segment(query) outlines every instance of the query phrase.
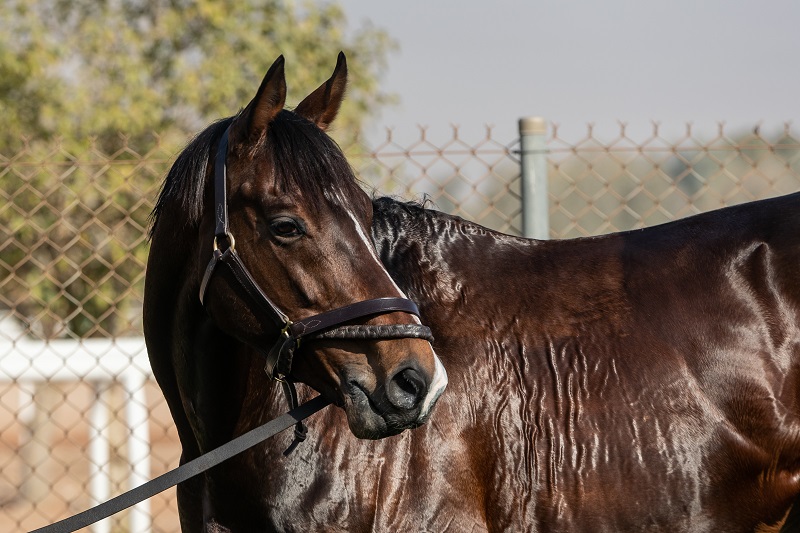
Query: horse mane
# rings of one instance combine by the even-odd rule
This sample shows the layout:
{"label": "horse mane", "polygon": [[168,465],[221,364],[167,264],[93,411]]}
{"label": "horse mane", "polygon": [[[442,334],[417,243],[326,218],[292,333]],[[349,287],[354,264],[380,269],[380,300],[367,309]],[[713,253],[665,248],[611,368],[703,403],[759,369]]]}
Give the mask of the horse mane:
{"label": "horse mane", "polygon": [[[433,202],[426,197],[419,201],[402,199],[395,196],[378,196],[372,198],[373,210],[372,239],[377,248],[381,249],[381,243],[392,242],[401,233],[412,232],[416,231],[417,224],[428,225],[443,213],[426,207]],[[412,225],[407,223],[413,221]]]}
{"label": "horse mane", "polygon": [[376,212],[383,212],[388,213],[392,212],[397,213],[402,212],[414,216],[420,216],[427,212],[436,211],[436,204],[426,193],[421,199],[407,199],[397,196],[392,195],[382,196],[373,196],[373,205]]}
{"label": "horse mane", "polygon": [[194,137],[181,152],[167,174],[150,217],[151,226],[149,235],[151,240],[159,221],[163,214],[168,211],[167,206],[176,206],[183,215],[187,225],[199,223],[203,210],[204,183],[210,155],[217,145],[224,132],[235,117],[229,117],[213,123]]}
{"label": "horse mane", "polygon": [[[358,187],[358,182],[349,163],[337,144],[314,123],[287,110],[282,110],[268,126],[266,137],[253,150],[265,150],[264,155],[274,163],[274,178],[279,191],[288,195],[301,191],[330,198],[343,188]],[[210,157],[215,153],[220,139],[227,128],[236,117],[228,117],[212,124],[193,138],[179,155],[167,175],[151,215],[151,239],[160,219],[165,213],[177,210],[186,226],[198,225],[204,213],[204,186]]]}

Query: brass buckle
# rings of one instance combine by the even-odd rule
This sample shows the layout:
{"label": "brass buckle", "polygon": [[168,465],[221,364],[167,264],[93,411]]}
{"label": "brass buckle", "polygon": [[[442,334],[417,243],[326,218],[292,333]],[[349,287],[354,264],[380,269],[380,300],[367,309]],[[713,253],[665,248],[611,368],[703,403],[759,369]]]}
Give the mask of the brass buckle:
{"label": "brass buckle", "polygon": [[[235,240],[232,234],[228,232],[225,235],[229,242],[229,250],[234,251],[235,249]],[[219,250],[218,239],[220,237],[215,235],[213,242],[213,251],[215,252]]]}

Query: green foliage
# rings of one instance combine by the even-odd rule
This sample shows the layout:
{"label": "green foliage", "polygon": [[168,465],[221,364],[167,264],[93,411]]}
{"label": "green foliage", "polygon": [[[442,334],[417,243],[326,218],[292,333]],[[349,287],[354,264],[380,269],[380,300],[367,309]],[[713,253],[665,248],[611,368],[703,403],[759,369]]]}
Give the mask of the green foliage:
{"label": "green foliage", "polygon": [[[57,141],[27,143],[16,152],[14,159],[0,166],[0,306],[12,309],[19,318],[31,325],[33,332],[45,338],[67,335],[82,336],[131,334],[139,329],[140,321],[144,268],[147,256],[147,225],[153,197],[171,159],[171,151],[166,151],[157,137],[138,141],[136,151],[129,146],[109,155],[93,144],[76,154]],[[130,141],[118,135],[118,142],[124,144]]]}
{"label": "green foliage", "polygon": [[335,124],[334,136],[346,147],[357,137],[362,121],[392,99],[377,86],[394,44],[385,32],[366,26],[347,33],[346,15],[337,4],[270,0],[10,0],[0,5],[0,112],[5,126],[0,135],[0,306],[10,307],[44,336],[117,334],[136,329],[147,243],[144,239],[151,203],[172,155],[196,132],[213,120],[233,114],[253,96],[267,68],[280,53],[287,57],[288,105],[294,105],[330,76],[340,49],[346,53],[351,74],[348,97]]}
{"label": "green foliage", "polygon": [[306,3],[299,8],[283,0],[37,0],[11,0],[0,7],[0,104],[16,118],[4,135],[25,134],[59,136],[76,140],[96,136],[115,145],[118,131],[134,137],[156,131],[183,139],[216,118],[229,115],[248,102],[270,64],[281,53],[287,57],[288,103],[295,104],[330,75],[339,49],[347,54],[351,73],[348,101],[337,124],[344,138],[356,134],[364,117],[392,99],[380,91],[377,83],[386,65],[386,56],[394,45],[385,32],[367,26],[355,31],[350,39],[345,35],[346,17],[339,5]]}

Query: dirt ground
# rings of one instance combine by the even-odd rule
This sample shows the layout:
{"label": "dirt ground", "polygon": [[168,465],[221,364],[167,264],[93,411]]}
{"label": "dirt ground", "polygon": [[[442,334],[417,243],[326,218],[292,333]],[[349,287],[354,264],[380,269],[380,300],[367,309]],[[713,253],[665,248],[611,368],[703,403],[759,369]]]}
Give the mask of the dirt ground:
{"label": "dirt ground", "polygon": [[[12,533],[29,531],[67,517],[91,507],[92,503],[89,493],[90,473],[88,411],[96,396],[90,387],[80,384],[62,384],[54,387],[56,401],[51,412],[46,413],[50,423],[39,437],[38,441],[47,440],[36,457],[36,464],[26,464],[25,442],[31,441],[22,420],[18,390],[12,385],[0,391],[0,531]],[[154,383],[147,385],[146,394],[149,412],[151,479],[178,465],[180,448],[172,422],[160,391]],[[173,488],[150,500],[153,533],[171,533],[179,531],[175,493]],[[124,440],[129,434],[122,424],[117,423],[117,448],[110,452],[112,485],[116,483],[116,489],[112,488],[112,496],[127,488],[126,482],[129,466],[126,461]],[[112,533],[128,532],[127,511],[112,517],[111,528]],[[109,402],[112,413],[119,409],[119,402],[115,408],[113,399]],[[79,531],[95,532],[91,527]]]}

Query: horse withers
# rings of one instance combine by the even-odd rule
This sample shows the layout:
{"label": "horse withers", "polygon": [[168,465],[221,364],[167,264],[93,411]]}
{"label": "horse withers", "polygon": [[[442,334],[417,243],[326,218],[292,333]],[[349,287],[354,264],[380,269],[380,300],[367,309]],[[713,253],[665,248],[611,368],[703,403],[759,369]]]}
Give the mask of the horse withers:
{"label": "horse withers", "polygon": [[[286,90],[282,56],[270,67],[254,99],[237,115],[214,124],[197,136],[178,157],[166,179],[153,214],[152,243],[147,269],[144,309],[145,336],[152,367],[176,423],[183,451],[181,462],[189,460],[268,420],[267,398],[279,387],[271,378],[306,383],[342,408],[354,436],[370,439],[382,438],[425,423],[447,383],[446,373],[430,345],[430,331],[419,322],[416,306],[404,296],[378,259],[370,238],[372,205],[369,197],[358,185],[342,152],[324,132],[338,112],[346,87],[347,70],[343,53],[331,78],[300,103],[294,111],[284,109]],[[220,498],[234,500],[239,507],[260,497],[259,479],[238,476],[236,464],[228,472],[227,465],[178,486],[180,519],[185,532],[237,526]],[[258,516],[249,516],[246,523],[258,523]]]}

